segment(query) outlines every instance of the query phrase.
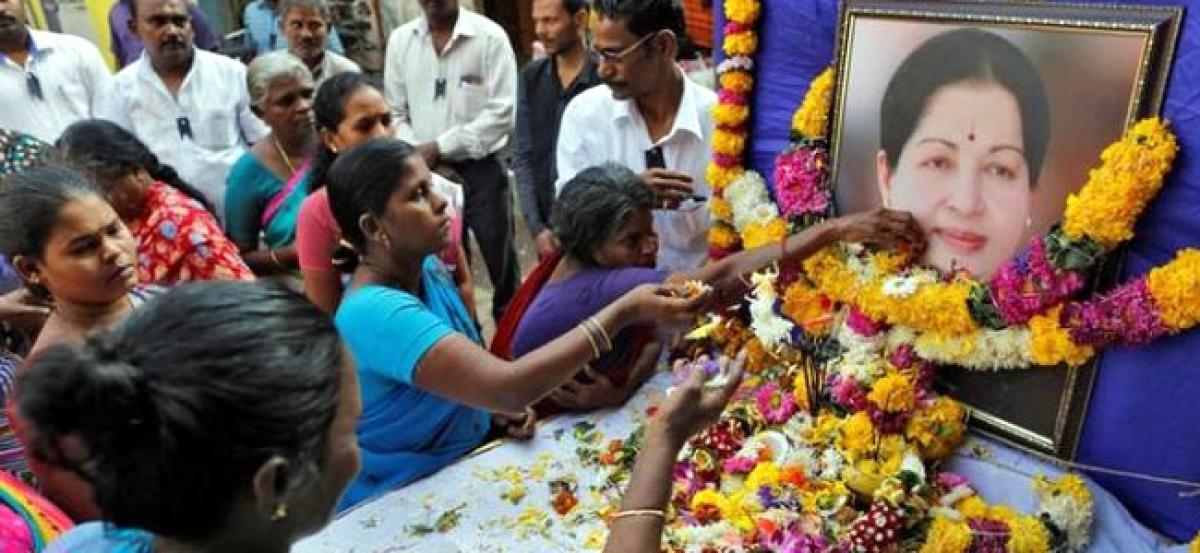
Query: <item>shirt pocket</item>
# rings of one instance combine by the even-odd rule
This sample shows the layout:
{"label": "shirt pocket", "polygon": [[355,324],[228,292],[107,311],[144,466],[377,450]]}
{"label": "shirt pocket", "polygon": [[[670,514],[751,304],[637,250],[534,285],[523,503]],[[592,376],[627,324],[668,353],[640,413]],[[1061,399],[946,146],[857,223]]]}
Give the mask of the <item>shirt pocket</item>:
{"label": "shirt pocket", "polygon": [[456,91],[453,108],[455,117],[461,122],[466,122],[475,119],[483,109],[488,100],[487,87],[481,83],[475,83],[464,80],[460,80]]}
{"label": "shirt pocket", "polygon": [[660,244],[675,249],[688,249],[698,236],[706,233],[709,223],[709,219],[707,206],[702,206],[696,209],[688,210],[654,210],[655,229],[659,236]]}
{"label": "shirt pocket", "polygon": [[212,151],[223,151],[237,146],[239,136],[235,116],[227,110],[213,109],[204,109],[199,111],[196,119],[192,121],[194,142],[199,146]]}

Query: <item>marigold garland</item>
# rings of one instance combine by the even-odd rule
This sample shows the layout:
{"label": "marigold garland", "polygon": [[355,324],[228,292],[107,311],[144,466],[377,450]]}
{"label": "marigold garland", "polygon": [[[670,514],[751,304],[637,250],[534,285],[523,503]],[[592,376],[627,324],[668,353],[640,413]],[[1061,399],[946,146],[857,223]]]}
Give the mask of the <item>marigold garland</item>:
{"label": "marigold garland", "polygon": [[[737,179],[744,171],[743,164],[746,142],[746,129],[750,113],[749,100],[754,85],[752,57],[759,46],[755,27],[763,7],[758,0],[725,0],[724,11],[727,18],[722,45],[725,60],[718,66],[718,103],[713,112],[715,128],[713,139],[713,157],[706,171],[706,178],[716,201],[723,198],[725,188]],[[730,240],[729,231],[734,213],[729,204],[712,201],[710,205],[714,227],[724,227],[722,231],[709,233],[710,257],[719,258],[741,248],[741,240]],[[776,225],[756,230],[753,236],[757,241],[776,234]]]}
{"label": "marigold garland", "polygon": [[807,140],[815,140],[827,137],[829,120],[829,107],[832,102],[835,71],[831,67],[826,69],[811,82],[809,90],[800,107],[795,113],[792,120],[791,129],[792,133],[799,138]]}
{"label": "marigold garland", "polygon": [[1150,118],[1138,122],[1117,142],[1107,147],[1101,154],[1101,165],[1090,172],[1088,183],[1078,192],[1068,197],[1063,220],[1063,228],[1067,236],[1075,240],[1090,238],[1109,250],[1132,237],[1134,225],[1149,201],[1155,197],[1171,167],[1178,148],[1175,137],[1158,118]]}
{"label": "marigold garland", "polygon": [[[1076,298],[1103,254],[1131,236],[1134,221],[1160,187],[1178,147],[1164,122],[1142,120],[1106,151],[1084,188],[1069,200],[1062,226],[1032,240],[1029,248],[988,283],[918,267],[903,252],[872,252],[848,243],[817,252],[796,269],[754,275],[755,290],[742,310],[716,318],[688,336],[715,354],[749,350],[750,375],[719,422],[689,444],[677,469],[673,505],[683,511],[667,528],[667,550],[854,550],[870,542],[883,549],[917,547],[926,552],[979,550],[1023,552],[1084,549],[1089,538],[1093,505],[1086,483],[1075,475],[1033,482],[1040,506],[1033,516],[982,501],[962,477],[935,470],[965,440],[965,407],[932,391],[933,363],[963,363],[978,368],[1001,369],[1040,364],[1081,364],[1110,343],[1147,341],[1200,324],[1200,250],[1182,251],[1173,261],[1100,297]],[[829,185],[822,156],[835,77],[830,69],[816,78],[792,121],[793,144],[781,157],[785,171],[776,174],[776,186],[792,186],[773,203],[760,177],[742,167],[753,77],[754,24],[762,11],[760,1],[726,0],[726,59],[720,67],[721,102],[714,115],[720,130],[707,176],[715,193],[710,244],[722,252],[770,243],[820,220]],[[835,352],[816,361],[807,356],[833,341]],[[818,405],[809,405],[811,383],[824,390]]]}
{"label": "marigold garland", "polygon": [[[992,283],[982,283],[960,274],[944,281],[920,269],[907,275],[896,273],[905,267],[872,267],[873,260],[856,260],[853,253],[837,247],[815,255],[805,263],[805,271],[819,292],[882,323],[906,329],[919,354],[936,361],[986,369],[1017,368],[1035,364],[1080,364],[1093,357],[1096,348],[1113,342],[1138,343],[1195,326],[1200,320],[1192,305],[1200,302],[1200,294],[1188,293],[1197,289],[1196,264],[1177,259],[1169,272],[1152,272],[1158,293],[1148,278],[1141,296],[1135,291],[1108,297],[1105,304],[1072,304],[1066,321],[1049,318],[1049,310],[1083,289],[1086,271],[1097,265],[1100,253],[1129,238],[1136,218],[1160,187],[1178,148],[1164,121],[1154,118],[1138,122],[1117,142],[1107,148],[1084,188],[1072,196],[1061,227],[1033,240],[1022,256],[1002,266]],[[787,168],[812,152],[820,152],[825,131],[834,75],[830,68],[815,79],[793,119],[793,135],[798,143],[780,156],[779,167]],[[777,183],[795,202],[822,192],[829,184],[818,176],[793,169],[777,175]],[[803,214],[801,227],[820,219],[788,205],[783,209],[791,217]],[[1147,311],[1149,298],[1161,295],[1168,301],[1153,301],[1160,309]],[[1140,326],[1119,333],[1122,322]]]}

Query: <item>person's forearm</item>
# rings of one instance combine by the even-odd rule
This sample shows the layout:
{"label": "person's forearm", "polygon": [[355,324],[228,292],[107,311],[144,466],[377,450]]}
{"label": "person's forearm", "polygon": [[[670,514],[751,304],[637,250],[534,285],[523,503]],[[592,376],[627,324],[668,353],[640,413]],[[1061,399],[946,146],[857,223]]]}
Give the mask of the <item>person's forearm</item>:
{"label": "person's forearm", "polygon": [[305,296],[315,305],[327,314],[334,315],[341,300],[343,289],[340,274],[332,270],[322,271],[302,270],[301,273]]}
{"label": "person's forearm", "polygon": [[242,251],[242,258],[254,273],[259,276],[268,276],[286,273],[295,270],[298,266],[298,258],[296,249],[292,246],[276,250],[264,250]]}
{"label": "person's forearm", "polygon": [[[464,339],[439,343],[425,355],[414,376],[416,384],[422,389],[474,407],[496,412],[518,412],[544,397],[574,375],[585,364],[592,361],[604,352],[601,337],[590,335],[582,323],[541,347],[509,363]],[[609,337],[614,336],[632,320],[622,301],[618,300],[596,314],[595,318]],[[474,382],[474,386],[462,386],[463,381]]]}
{"label": "person's forearm", "polygon": [[825,221],[786,238],[782,247],[776,242],[729,256],[716,263],[704,266],[698,270],[681,276],[695,279],[710,284],[720,293],[738,287],[745,276],[781,259],[805,259],[837,240],[838,233],[833,222]]}
{"label": "person's forearm", "polygon": [[[620,505],[620,512],[649,510],[654,511],[665,511],[670,495],[672,483],[671,474],[679,451],[684,441],[671,436],[658,425],[652,422],[647,429],[645,444],[636,460],[631,479]],[[653,515],[618,516],[612,523],[608,540],[604,549],[604,553],[655,553],[660,551],[662,534],[665,518]]]}

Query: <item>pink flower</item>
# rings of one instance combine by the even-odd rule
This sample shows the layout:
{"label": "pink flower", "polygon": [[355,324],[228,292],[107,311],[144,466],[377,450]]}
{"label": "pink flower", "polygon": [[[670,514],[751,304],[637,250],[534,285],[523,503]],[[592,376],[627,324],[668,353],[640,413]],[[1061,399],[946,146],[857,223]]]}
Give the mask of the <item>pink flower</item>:
{"label": "pink flower", "polygon": [[822,536],[805,534],[799,525],[794,525],[787,529],[774,532],[764,538],[763,543],[769,550],[778,553],[818,553],[830,550],[830,544]]}
{"label": "pink flower", "polygon": [[757,459],[746,457],[732,457],[724,460],[722,464],[725,472],[732,474],[747,474],[753,470],[757,463]]}
{"label": "pink flower", "polygon": [[1043,236],[1032,238],[1025,251],[1002,266],[993,276],[990,289],[994,304],[1006,322],[1012,325],[1023,324],[1047,308],[1067,300],[1084,286],[1082,275],[1076,272],[1058,269],[1048,259]]}
{"label": "pink flower", "polygon": [[719,166],[725,168],[730,168],[739,166],[741,163],[741,157],[727,154],[717,153],[719,154],[714,154],[713,159],[714,163]]}
{"label": "pink flower", "polygon": [[749,104],[745,94],[733,90],[725,89],[721,89],[718,93],[718,103],[726,105],[738,105],[743,106]]}
{"label": "pink flower", "polygon": [[959,486],[970,484],[968,478],[960,474],[949,472],[940,472],[935,477],[935,482],[939,485],[947,489],[953,489]]}
{"label": "pink flower", "polygon": [[856,308],[851,308],[846,320],[846,325],[857,334],[864,337],[872,337],[878,334],[882,330],[881,326],[872,320]]}
{"label": "pink flower", "polygon": [[750,31],[754,29],[749,26],[736,22],[732,21],[728,21],[725,26],[724,33],[726,35],[735,34],[741,32]]}
{"label": "pink flower", "polygon": [[849,377],[839,376],[835,378],[830,387],[830,392],[834,402],[846,409],[853,411],[860,411],[868,407],[868,401],[866,391],[858,383],[855,379]]}
{"label": "pink flower", "polygon": [[826,212],[829,201],[829,193],[825,186],[825,167],[827,163],[827,154],[822,148],[803,146],[784,152],[777,158],[774,178],[776,194],[780,205],[780,209],[784,216],[793,218]]}
{"label": "pink flower", "polygon": [[768,423],[781,424],[790,419],[796,412],[797,406],[791,394],[785,393],[775,383],[769,382],[758,389],[756,396],[756,405],[760,413]]}

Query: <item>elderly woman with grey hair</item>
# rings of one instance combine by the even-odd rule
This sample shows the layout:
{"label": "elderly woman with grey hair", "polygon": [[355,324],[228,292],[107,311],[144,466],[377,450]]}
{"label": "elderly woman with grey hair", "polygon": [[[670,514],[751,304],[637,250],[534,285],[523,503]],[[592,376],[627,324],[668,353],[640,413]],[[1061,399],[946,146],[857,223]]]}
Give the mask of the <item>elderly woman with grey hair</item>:
{"label": "elderly woman with grey hair", "polygon": [[271,134],[253,146],[234,166],[228,175],[225,202],[226,232],[238,247],[246,263],[260,276],[294,273],[298,267],[295,242],[296,217],[308,191],[307,181],[312,159],[317,149],[317,136],[314,128],[311,102],[314,92],[313,76],[303,62],[288,52],[280,51],[258,57],[248,66],[247,81],[252,110],[271,128]]}

